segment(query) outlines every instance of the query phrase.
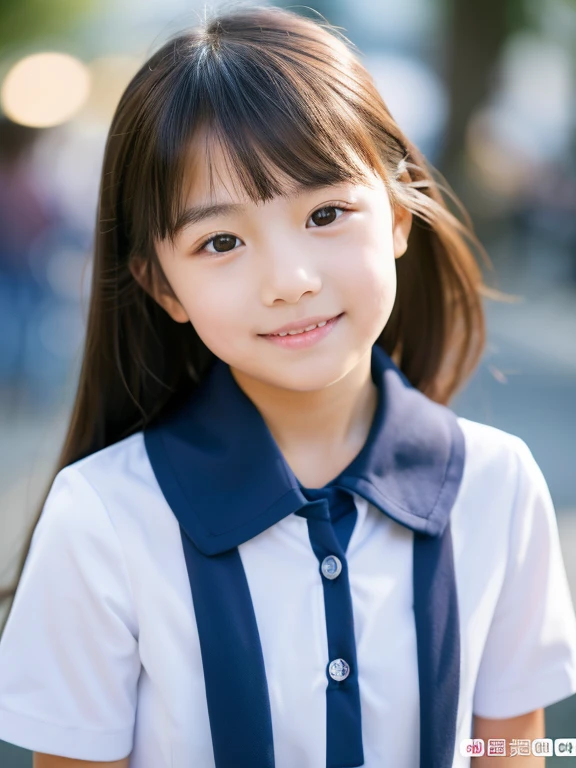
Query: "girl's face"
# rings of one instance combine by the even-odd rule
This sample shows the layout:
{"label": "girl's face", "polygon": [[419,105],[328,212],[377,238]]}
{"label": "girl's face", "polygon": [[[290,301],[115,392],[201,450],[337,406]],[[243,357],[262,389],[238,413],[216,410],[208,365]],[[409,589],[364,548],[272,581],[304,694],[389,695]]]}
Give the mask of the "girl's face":
{"label": "girl's face", "polygon": [[[412,217],[406,209],[396,209],[394,217],[383,181],[370,172],[370,184],[363,186],[346,183],[315,189],[294,190],[293,194],[257,204],[234,192],[234,184],[220,154],[213,169],[214,193],[210,199],[207,168],[199,168],[194,172],[186,207],[191,210],[188,224],[177,235],[173,245],[167,239],[156,244],[162,269],[177,298],[164,294],[154,296],[176,322],[191,322],[204,343],[218,357],[247,378],[278,388],[302,391],[320,390],[344,377],[367,355],[390,317],[396,293],[395,259],[405,252]],[[266,336],[289,324],[304,326],[339,318],[310,334],[289,335],[272,340]]]}

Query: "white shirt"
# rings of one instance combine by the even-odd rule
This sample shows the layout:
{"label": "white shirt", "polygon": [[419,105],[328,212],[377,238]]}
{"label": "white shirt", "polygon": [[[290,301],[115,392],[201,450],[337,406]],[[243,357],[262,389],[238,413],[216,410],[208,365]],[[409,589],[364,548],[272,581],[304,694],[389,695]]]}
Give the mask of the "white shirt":
{"label": "white shirt", "polygon": [[[64,468],[55,479],[37,527],[0,646],[0,739],[34,751],[93,761],[114,761],[131,753],[130,768],[210,768],[214,763],[198,633],[177,520],[161,492],[148,459],[141,431]],[[492,427],[458,417],[467,444],[464,474],[451,518],[461,637],[460,691],[454,768],[469,766],[471,758],[460,756],[460,740],[471,738],[472,716],[508,719],[554,703],[576,693],[576,623],[563,562],[552,502],[544,478],[526,444],[519,438]],[[326,680],[327,641],[322,588],[304,517],[291,514],[239,547],[256,614],[268,682],[277,768],[325,768]],[[413,533],[356,495],[358,518],[347,550],[358,660],[365,767],[413,768],[419,764],[419,704],[412,588]]]}

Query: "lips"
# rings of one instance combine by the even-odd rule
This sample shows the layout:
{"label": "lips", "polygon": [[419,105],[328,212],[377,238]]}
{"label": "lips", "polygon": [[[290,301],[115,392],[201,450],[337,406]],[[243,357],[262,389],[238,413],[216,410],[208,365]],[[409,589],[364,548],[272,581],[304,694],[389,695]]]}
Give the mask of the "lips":
{"label": "lips", "polygon": [[323,339],[332,334],[334,330],[340,323],[344,313],[340,314],[325,321],[321,320],[310,330],[301,330],[284,331],[274,334],[259,334],[259,336],[269,344],[272,344],[282,349],[295,351],[308,349],[322,342]]}

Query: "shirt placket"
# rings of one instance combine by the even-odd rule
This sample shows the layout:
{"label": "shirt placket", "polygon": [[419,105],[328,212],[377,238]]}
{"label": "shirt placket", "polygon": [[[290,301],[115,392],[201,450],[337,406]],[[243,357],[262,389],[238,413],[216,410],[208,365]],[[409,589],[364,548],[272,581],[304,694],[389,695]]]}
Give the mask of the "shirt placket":
{"label": "shirt placket", "polygon": [[355,768],[364,764],[357,659],[352,600],[350,586],[346,550],[357,515],[353,497],[350,493],[336,488],[303,490],[303,494],[311,501],[296,514],[306,517],[310,542],[319,564],[319,574],[323,588],[328,650],[326,669],[327,682],[326,699],[327,730],[326,735],[326,768]]}

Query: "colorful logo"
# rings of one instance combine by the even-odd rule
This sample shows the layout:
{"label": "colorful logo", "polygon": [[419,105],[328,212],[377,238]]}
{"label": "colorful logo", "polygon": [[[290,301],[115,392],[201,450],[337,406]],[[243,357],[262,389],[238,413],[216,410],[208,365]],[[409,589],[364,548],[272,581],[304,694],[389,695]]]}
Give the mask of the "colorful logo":
{"label": "colorful logo", "polygon": [[483,756],[485,753],[484,739],[475,738],[477,739],[468,739],[460,741],[460,752],[461,756]]}

